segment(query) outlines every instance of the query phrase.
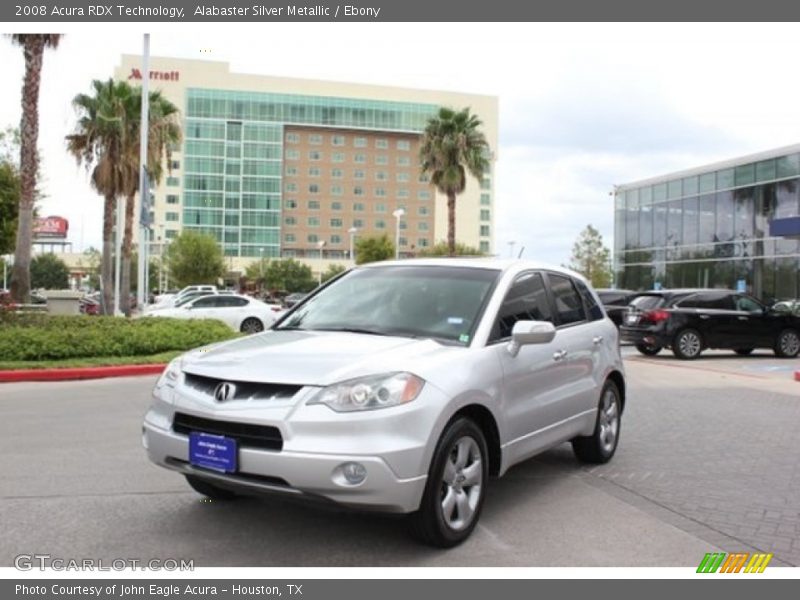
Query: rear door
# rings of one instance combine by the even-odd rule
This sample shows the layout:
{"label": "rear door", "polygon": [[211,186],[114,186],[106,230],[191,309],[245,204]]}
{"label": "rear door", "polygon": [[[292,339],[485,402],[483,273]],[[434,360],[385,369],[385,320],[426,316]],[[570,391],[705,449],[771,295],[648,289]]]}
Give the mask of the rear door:
{"label": "rear door", "polygon": [[736,319],[732,326],[732,347],[740,348],[761,347],[771,347],[778,335],[779,324],[776,320],[768,318],[766,308],[760,303],[747,295],[737,294],[734,299],[736,314]]}
{"label": "rear door", "polygon": [[732,292],[723,290],[721,291],[699,292],[679,302],[676,307],[690,316],[687,322],[687,326],[695,328],[701,333],[705,346],[715,348],[733,348],[733,338],[736,327],[737,317]]}

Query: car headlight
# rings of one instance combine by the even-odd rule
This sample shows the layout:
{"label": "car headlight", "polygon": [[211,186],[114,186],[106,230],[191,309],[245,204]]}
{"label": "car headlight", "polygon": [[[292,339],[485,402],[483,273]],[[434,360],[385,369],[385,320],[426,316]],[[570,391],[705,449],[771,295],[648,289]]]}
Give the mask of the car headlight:
{"label": "car headlight", "polygon": [[323,404],[338,412],[347,412],[385,408],[404,404],[412,401],[417,398],[425,383],[422,379],[410,373],[404,372],[398,372],[357,378],[337,383],[321,389],[306,404]]}
{"label": "car headlight", "polygon": [[160,388],[164,386],[174,387],[177,384],[181,374],[182,359],[180,357],[171,361],[164,370],[156,383],[156,388]]}

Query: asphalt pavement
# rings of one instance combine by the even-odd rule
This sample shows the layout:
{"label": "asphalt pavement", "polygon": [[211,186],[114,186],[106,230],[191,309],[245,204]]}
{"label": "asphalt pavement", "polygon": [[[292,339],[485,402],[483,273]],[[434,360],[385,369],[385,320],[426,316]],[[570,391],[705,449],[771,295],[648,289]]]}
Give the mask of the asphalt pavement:
{"label": "asphalt pavement", "polygon": [[590,469],[579,464],[566,444],[513,468],[505,477],[491,482],[479,528],[463,546],[445,551],[421,546],[408,536],[404,519],[296,505],[281,500],[244,498],[230,503],[208,502],[189,489],[180,476],[149,464],[140,443],[140,427],[155,377],[145,377],[62,383],[0,384],[0,523],[0,566],[12,566],[15,555],[41,553],[63,558],[192,558],[197,566],[696,566],[707,551],[774,551],[773,565],[800,565],[800,440],[800,384],[773,372],[755,373],[711,357],[686,365],[667,356],[643,360],[631,355],[628,361],[629,397],[618,454],[610,464]]}

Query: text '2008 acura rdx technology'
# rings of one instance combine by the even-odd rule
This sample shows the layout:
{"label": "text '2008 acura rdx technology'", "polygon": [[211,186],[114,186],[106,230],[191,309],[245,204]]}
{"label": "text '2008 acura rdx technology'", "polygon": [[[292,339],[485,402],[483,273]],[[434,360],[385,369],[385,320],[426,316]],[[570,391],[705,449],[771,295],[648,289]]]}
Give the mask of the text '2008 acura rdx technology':
{"label": "text '2008 acura rdx technology'", "polygon": [[616,327],[606,316],[595,294],[581,277],[569,271],[528,262],[481,259],[432,259],[371,264],[350,270],[305,299],[266,332],[187,353],[169,364],[154,388],[154,401],[144,420],[143,441],[152,462],[183,474],[195,490],[215,499],[230,499],[238,493],[277,493],[300,498],[320,499],[355,508],[409,514],[415,534],[430,544],[447,547],[465,540],[477,523],[490,476],[500,476],[514,464],[568,440],[581,461],[600,464],[612,458],[618,443],[626,389]]}

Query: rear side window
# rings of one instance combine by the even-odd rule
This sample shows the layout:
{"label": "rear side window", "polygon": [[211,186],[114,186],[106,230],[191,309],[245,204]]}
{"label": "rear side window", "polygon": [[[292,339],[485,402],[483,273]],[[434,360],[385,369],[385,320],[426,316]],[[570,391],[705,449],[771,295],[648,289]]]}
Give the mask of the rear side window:
{"label": "rear side window", "polygon": [[197,301],[192,304],[192,308],[206,308],[215,307],[219,306],[219,300],[218,296],[210,296],[198,299]]}
{"label": "rear side window", "polygon": [[630,305],[641,311],[646,311],[660,308],[664,303],[664,298],[659,295],[643,295],[635,298],[631,301]]}
{"label": "rear side window", "polygon": [[560,325],[566,325],[586,320],[583,302],[570,277],[552,274],[548,274],[548,278],[555,305],[556,313]]}
{"label": "rear side window", "polygon": [[543,279],[541,273],[528,273],[520,276],[514,283],[508,291],[501,307],[494,325],[490,341],[494,341],[510,337],[514,324],[520,320],[553,321],[551,310],[548,301]]}
{"label": "rear side window", "polygon": [[691,308],[721,310],[735,310],[735,306],[732,295],[728,294],[710,293],[706,294],[700,293],[689,297],[681,301],[676,305],[682,308]]}
{"label": "rear side window", "polygon": [[584,301],[586,309],[588,310],[589,320],[593,321],[603,319],[603,311],[596,301],[594,296],[586,285],[582,281],[575,279],[574,283]]}

